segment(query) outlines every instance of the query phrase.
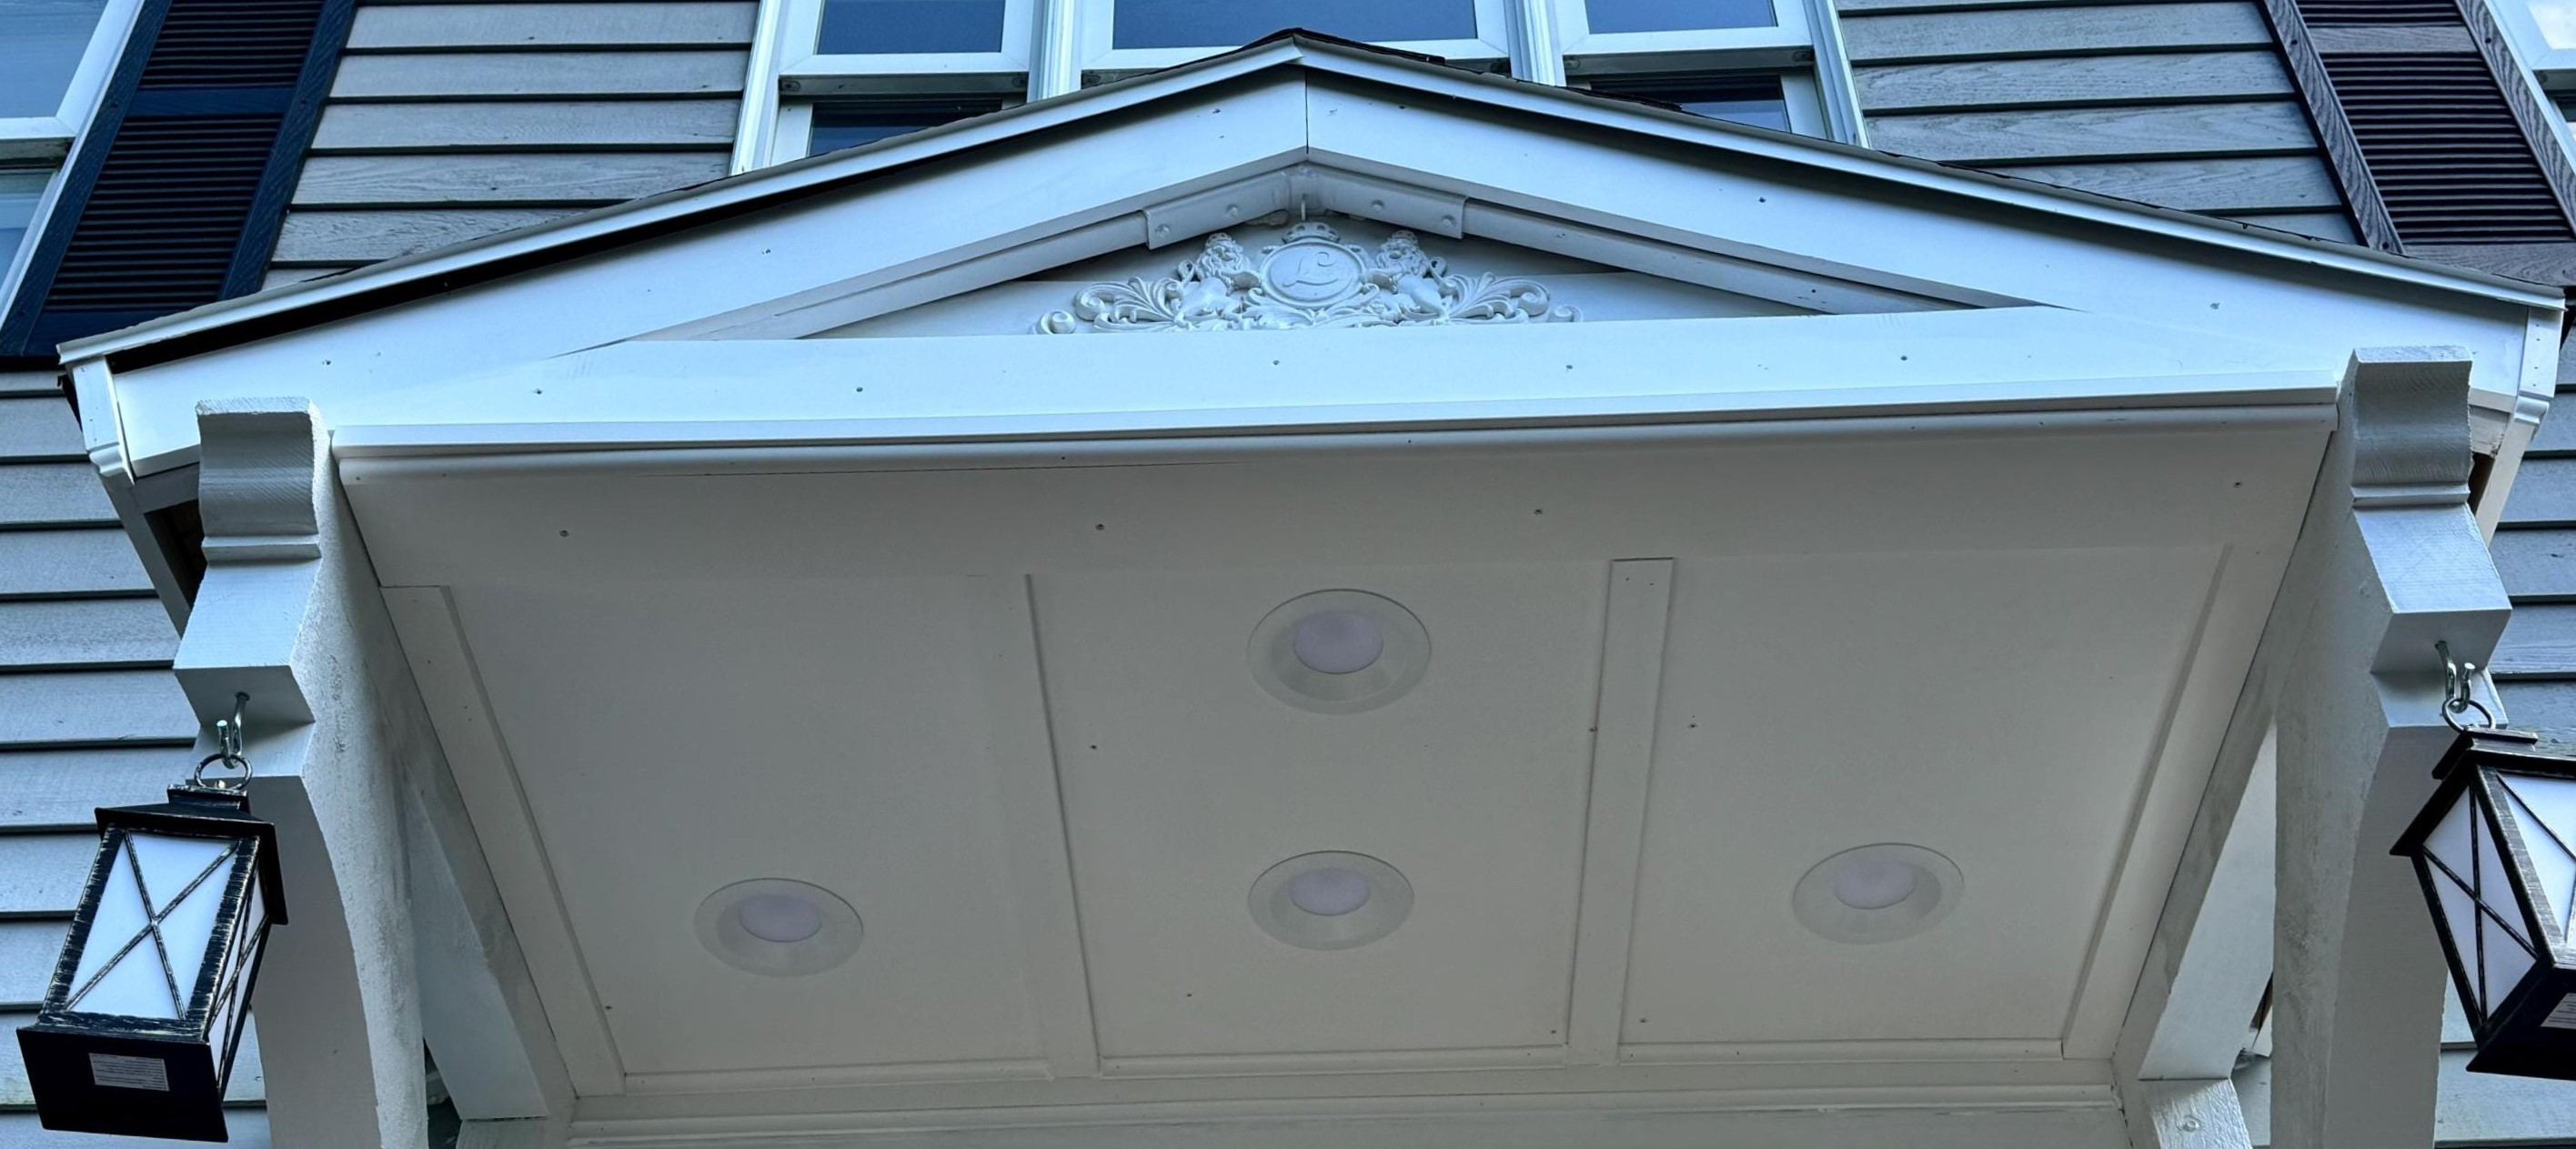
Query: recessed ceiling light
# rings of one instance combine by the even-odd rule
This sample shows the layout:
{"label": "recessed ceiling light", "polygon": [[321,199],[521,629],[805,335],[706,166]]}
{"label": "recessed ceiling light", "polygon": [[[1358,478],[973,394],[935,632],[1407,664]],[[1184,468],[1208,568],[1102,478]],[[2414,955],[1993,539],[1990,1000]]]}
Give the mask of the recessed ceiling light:
{"label": "recessed ceiling light", "polygon": [[863,933],[860,918],[847,902],[817,885],[786,879],[756,879],[722,887],[703,901],[695,914],[694,928],[702,944],[719,959],[739,969],[768,976],[800,976],[820,972],[841,964],[855,951]]}
{"label": "recessed ceiling light", "polygon": [[1382,938],[1402,924],[1412,907],[1412,887],[1397,869],[1374,857],[1346,852],[1318,852],[1292,857],[1269,868],[1254,882],[1247,901],[1254,920],[1270,937],[1309,950],[1349,949]]}
{"label": "recessed ceiling light", "polygon": [[1348,610],[1326,610],[1310,614],[1299,620],[1294,627],[1292,649],[1298,660],[1309,669],[1328,674],[1350,674],[1364,669],[1377,661],[1384,649],[1384,635],[1376,623],[1362,613]]}
{"label": "recessed ceiling light", "polygon": [[1891,941],[1928,930],[1950,913],[1964,888],[1964,879],[1955,864],[1938,853],[1913,844],[1883,843],[1842,851],[1813,866],[1799,881],[1793,893],[1793,909],[1800,922],[1822,937],[1847,943],[1870,944]]}
{"label": "recessed ceiling light", "polygon": [[1355,713],[1383,706],[1410,690],[1427,672],[1431,644],[1422,623],[1402,605],[1382,596],[1355,590],[1327,590],[1300,596],[1272,610],[1254,627],[1248,656],[1255,678],[1270,694],[1295,707],[1321,713]]}

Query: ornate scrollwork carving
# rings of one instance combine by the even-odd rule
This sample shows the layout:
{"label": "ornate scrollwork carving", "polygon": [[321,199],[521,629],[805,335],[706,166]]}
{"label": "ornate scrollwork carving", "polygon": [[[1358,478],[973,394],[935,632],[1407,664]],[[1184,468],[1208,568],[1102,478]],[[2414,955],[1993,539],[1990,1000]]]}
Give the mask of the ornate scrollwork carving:
{"label": "ornate scrollwork carving", "polygon": [[1551,305],[1548,288],[1528,278],[1451,274],[1443,260],[1424,252],[1412,231],[1396,231],[1374,251],[1343,240],[1330,225],[1307,221],[1289,228],[1280,241],[1252,253],[1226,232],[1210,235],[1201,253],[1165,277],[1096,284],[1078,293],[1071,309],[1052,312],[1038,320],[1039,332],[1229,330],[1570,321],[1579,318],[1574,308]]}

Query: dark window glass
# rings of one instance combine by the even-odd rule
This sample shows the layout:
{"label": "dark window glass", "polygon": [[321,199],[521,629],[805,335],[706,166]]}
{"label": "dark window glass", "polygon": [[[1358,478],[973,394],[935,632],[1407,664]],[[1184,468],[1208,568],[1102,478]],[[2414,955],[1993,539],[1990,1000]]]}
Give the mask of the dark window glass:
{"label": "dark window glass", "polygon": [[100,19],[105,0],[0,0],[0,118],[55,116]]}
{"label": "dark window glass", "polygon": [[828,54],[941,53],[995,52],[1002,50],[1005,0],[825,0],[816,51]]}
{"label": "dark window glass", "polygon": [[1383,42],[1476,38],[1475,0],[1114,0],[1113,46],[1120,49],[1227,47],[1244,44],[1285,28],[1301,28],[1360,41]]}
{"label": "dark window glass", "polygon": [[1585,11],[1589,30],[1594,33],[1650,32],[1773,26],[1777,20],[1770,0],[1585,0]]}
{"label": "dark window glass", "polygon": [[0,273],[5,273],[10,260],[27,237],[38,201],[50,177],[49,172],[0,169]]}
{"label": "dark window glass", "polygon": [[1591,90],[1665,103],[1698,115],[1764,128],[1791,130],[1787,104],[1778,76],[1685,76],[1604,76],[1590,81]]}
{"label": "dark window glass", "polygon": [[823,104],[816,107],[812,116],[808,155],[815,155],[864,144],[1000,109],[1004,103],[999,96],[972,97],[905,98]]}

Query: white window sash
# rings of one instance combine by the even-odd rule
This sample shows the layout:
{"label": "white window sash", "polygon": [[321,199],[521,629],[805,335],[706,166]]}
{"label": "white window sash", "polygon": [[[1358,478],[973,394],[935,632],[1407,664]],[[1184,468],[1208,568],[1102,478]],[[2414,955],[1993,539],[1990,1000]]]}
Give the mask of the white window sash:
{"label": "white window sash", "polygon": [[780,71],[784,78],[850,75],[957,75],[1019,73],[1027,71],[1034,26],[1033,16],[1034,0],[1006,0],[1000,47],[992,52],[932,53],[825,54],[817,47],[825,0],[777,0],[782,5]]}
{"label": "white window sash", "polygon": [[[1113,43],[1116,0],[1085,0],[1078,4],[1078,57],[1086,70],[1115,76],[1171,67],[1234,50],[1241,45],[1212,45],[1207,47],[1119,49]],[[1456,62],[1509,59],[1514,0],[1475,0],[1477,35],[1473,38],[1386,42],[1382,46],[1396,50],[1436,56]]]}

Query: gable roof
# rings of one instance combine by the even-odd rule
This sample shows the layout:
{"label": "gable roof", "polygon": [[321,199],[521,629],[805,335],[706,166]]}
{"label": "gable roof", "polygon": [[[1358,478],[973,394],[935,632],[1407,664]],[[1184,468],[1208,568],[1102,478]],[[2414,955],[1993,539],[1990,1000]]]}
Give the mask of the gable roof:
{"label": "gable roof", "polygon": [[2194,245],[2215,258],[2229,254],[2547,308],[2560,306],[2558,295],[2517,281],[2173,210],[1801,136],[1717,121],[1650,104],[1457,69],[1420,57],[1304,32],[1286,32],[1223,55],[1013,109],[641,199],[196,309],[62,346],[65,362],[104,359],[117,368],[146,366],[307,328],[840,191],[934,161],[996,151],[1069,125],[1129,112],[1268,73],[1296,71],[1388,87],[1526,117],[1540,117],[1592,138],[1745,157],[1824,173],[1901,185],[1911,194],[1947,197],[2127,230],[2135,238]]}

